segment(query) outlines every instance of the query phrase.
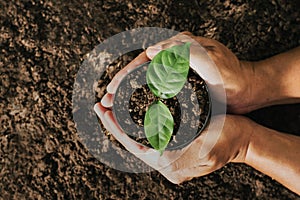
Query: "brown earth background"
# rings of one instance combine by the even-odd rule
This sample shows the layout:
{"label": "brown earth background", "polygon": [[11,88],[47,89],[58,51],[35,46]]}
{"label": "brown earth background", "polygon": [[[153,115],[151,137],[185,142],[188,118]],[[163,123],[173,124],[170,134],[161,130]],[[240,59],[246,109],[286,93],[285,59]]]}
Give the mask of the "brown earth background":
{"label": "brown earth background", "polygon": [[[172,0],[158,1],[142,1],[104,0],[100,1],[82,0],[59,1],[53,0],[0,0],[0,100],[0,199],[170,199],[300,199],[297,195],[270,178],[246,165],[240,164],[229,164],[213,173],[179,185],[173,185],[157,172],[138,174],[126,173],[109,168],[95,159],[82,144],[77,134],[72,115],[72,90],[76,74],[87,53],[104,40],[120,32],[134,28],[147,26],[167,28],[182,31],[186,30],[198,35],[219,40],[234,52],[240,59],[253,60],[260,60],[298,46],[300,41],[300,30],[299,1],[275,0],[239,1],[222,0],[194,1]],[[259,123],[278,130],[300,135],[300,104],[271,107],[256,111],[247,115]]]}

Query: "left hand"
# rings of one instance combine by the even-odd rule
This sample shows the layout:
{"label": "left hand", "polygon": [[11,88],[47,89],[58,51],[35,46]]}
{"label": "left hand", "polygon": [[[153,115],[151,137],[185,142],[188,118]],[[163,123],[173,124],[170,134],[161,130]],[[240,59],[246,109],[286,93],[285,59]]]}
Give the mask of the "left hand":
{"label": "left hand", "polygon": [[[255,123],[244,117],[240,116],[222,115],[211,118],[209,134],[207,128],[190,144],[181,150],[164,151],[162,156],[158,151],[142,145],[133,140],[127,135],[121,129],[113,116],[112,111],[102,106],[101,103],[97,103],[94,108],[97,114],[106,128],[125,148],[147,164],[158,171],[172,183],[178,184],[196,177],[202,176],[212,172],[220,168],[229,162],[244,162],[250,137]],[[219,134],[219,127],[224,120],[225,116],[225,122],[221,134]]]}

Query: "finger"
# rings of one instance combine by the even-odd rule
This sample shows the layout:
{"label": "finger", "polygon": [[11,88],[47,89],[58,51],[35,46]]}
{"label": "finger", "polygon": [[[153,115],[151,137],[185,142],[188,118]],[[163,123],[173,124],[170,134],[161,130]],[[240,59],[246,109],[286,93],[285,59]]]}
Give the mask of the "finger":
{"label": "finger", "polygon": [[191,32],[187,31],[182,31],[184,32],[178,33],[181,34],[186,35],[191,37],[195,37],[194,36]]}
{"label": "finger", "polygon": [[146,49],[146,53],[148,58],[152,60],[162,49],[162,46],[159,44],[157,44],[157,45],[149,47]]}
{"label": "finger", "polygon": [[184,150],[170,151],[165,151],[162,156],[158,151],[151,148],[149,148],[140,144],[128,137],[119,126],[110,110],[108,110],[99,103],[96,103],[94,107],[96,114],[100,117],[101,121],[105,127],[123,146],[137,157],[156,170],[161,171],[169,172],[170,167],[172,163],[178,160],[182,155],[185,151]]}
{"label": "finger", "polygon": [[109,121],[110,123],[111,134],[129,151],[134,154],[144,154],[146,153],[151,149],[137,142],[132,139],[125,133],[123,131],[118,124],[111,111],[107,111],[104,116],[106,121]]}
{"label": "finger", "polygon": [[[183,38],[180,39],[184,42],[187,42],[192,40],[197,42],[201,45],[206,49],[208,49],[208,50],[212,48],[218,44],[220,43],[216,41],[216,40],[204,37],[198,36],[194,36],[191,32],[185,31],[178,34],[178,35]],[[186,37],[187,36],[189,37]]]}
{"label": "finger", "polygon": [[182,42],[182,37],[189,37],[187,36],[192,34],[188,32],[182,32],[166,40],[159,42],[156,44],[147,48],[146,51],[147,56],[152,60],[160,51],[171,47],[176,45],[180,45],[185,42],[183,40]]}
{"label": "finger", "polygon": [[100,104],[99,102],[94,105],[94,110],[99,118],[102,120],[100,121],[105,120],[104,117],[104,113],[105,113],[107,109],[102,106],[101,103]]}
{"label": "finger", "polygon": [[214,40],[208,39],[201,37],[194,37],[191,33],[187,32],[183,32],[167,40],[160,42],[153,46],[149,47],[146,51],[147,56],[151,59],[155,56],[161,51],[170,47],[184,43],[189,42],[191,43],[190,50],[190,67],[196,71],[206,82],[210,90],[212,90],[214,94],[224,94],[224,89],[223,85],[224,85],[222,77],[216,65],[210,56],[211,56],[214,49],[216,45],[214,45],[219,43]]}
{"label": "finger", "polygon": [[160,51],[164,50],[177,45],[182,45],[183,43],[184,42],[173,40],[175,41],[169,40],[164,42],[163,42],[158,45],[157,45],[147,48],[146,53],[148,57],[152,60]]}
{"label": "finger", "polygon": [[[177,184],[190,180],[195,177],[199,177],[210,173],[215,170],[208,164],[198,164],[202,162],[198,160],[197,159],[192,162],[189,162],[188,161],[188,160],[180,159],[180,161],[178,162],[173,163],[169,166],[165,168],[160,169],[159,172],[165,176],[168,180],[175,184]],[[194,160],[191,157],[191,152],[189,152],[189,160]],[[189,164],[185,164],[186,161]],[[176,165],[179,164],[178,166]]]}
{"label": "finger", "polygon": [[96,103],[94,107],[94,109],[96,113],[100,118],[102,122],[105,127],[115,138],[117,140],[130,152],[154,169],[159,169],[158,165],[157,164],[160,157],[160,153],[159,152],[147,147],[140,144],[128,137],[119,126],[115,120],[113,116],[112,112],[104,108],[100,103]]}
{"label": "finger", "polygon": [[182,169],[177,171],[172,171],[160,170],[159,172],[166,178],[171,182],[175,184],[179,184],[185,181],[188,181],[194,178],[195,177],[199,177],[199,175],[196,170],[195,172],[192,167],[192,169],[187,168],[183,170]]}
{"label": "finger", "polygon": [[178,161],[185,152],[185,149],[181,149],[179,150],[173,150],[169,151],[169,150],[164,151],[163,155],[159,157],[158,161],[157,162],[157,166],[159,167],[155,168],[159,171],[172,171],[174,165],[173,163]]}
{"label": "finger", "polygon": [[116,91],[118,86],[122,80],[127,74],[140,65],[148,61],[149,61],[149,59],[146,54],[146,52],[143,52],[140,54],[132,61],[115,75],[115,76],[107,87],[107,92],[111,94],[114,94]]}
{"label": "finger", "polygon": [[[159,169],[159,164],[158,166],[159,160],[164,156],[161,156],[159,152],[153,149],[140,144],[133,140],[126,134],[123,132],[119,126],[110,126],[111,133],[126,149],[144,162],[153,168],[157,170]],[[110,124],[116,124],[116,122],[111,111],[107,111],[104,116],[105,116],[106,121],[108,121],[113,122]]]}
{"label": "finger", "polygon": [[101,100],[101,103],[103,107],[110,108],[113,106],[113,96],[115,95],[108,93],[106,93]]}
{"label": "finger", "polygon": [[112,132],[111,124],[110,122],[106,120],[105,115],[105,114],[108,110],[104,107],[100,104],[102,103],[96,103],[94,106],[94,110],[100,119],[105,128],[110,132]]}
{"label": "finger", "polygon": [[128,137],[123,131],[118,124],[113,116],[112,112],[101,105],[101,103],[97,103],[94,105],[94,109],[96,113],[100,118],[103,124],[112,135],[126,148],[130,151],[134,153],[144,153],[147,149],[148,151],[147,147],[144,146],[139,144]]}
{"label": "finger", "polygon": [[216,171],[211,168],[211,166],[205,165],[200,165],[192,167],[182,169],[178,171],[174,172],[174,174],[178,177],[184,177],[182,178],[186,180],[189,179],[196,177],[200,177],[208,174],[214,171]]}
{"label": "finger", "polygon": [[126,149],[132,153],[137,157],[150,166],[155,169],[158,170],[162,167],[162,163],[165,166],[169,165],[168,159],[164,159],[164,154],[168,152],[165,151],[163,155],[162,155],[157,151],[151,148],[149,148],[140,144],[128,137],[119,126],[113,116],[112,112],[103,107],[100,103],[96,103],[94,107],[94,109],[96,113],[100,118],[104,126]]}
{"label": "finger", "polygon": [[205,80],[211,85],[218,85],[223,84],[221,77],[216,65],[215,64],[212,60],[209,54],[209,52],[213,50],[214,48],[220,44],[214,40],[205,38],[203,37],[197,37],[193,36],[190,32],[183,32],[174,37],[174,39],[178,40],[184,43],[189,42],[191,42],[190,53],[190,66]]}
{"label": "finger", "polygon": [[170,173],[181,170],[182,169],[187,168],[191,166],[194,166],[199,164],[199,160],[197,156],[195,156],[199,154],[199,148],[198,144],[195,144],[194,141],[192,143],[180,150],[174,151],[176,152],[172,151],[168,152],[169,154],[166,153],[165,157],[168,158],[169,163],[163,167],[160,170],[166,173]]}
{"label": "finger", "polygon": [[215,64],[210,57],[206,50],[206,46],[209,50],[209,48],[213,48],[214,40],[208,39],[201,37],[194,37],[191,33],[187,32],[183,32],[167,40],[160,42],[153,46],[149,47],[146,51],[147,56],[151,59],[155,56],[161,51],[168,48],[172,47],[176,45],[180,45],[187,42],[191,42],[190,53],[190,67],[193,69],[211,86],[223,85],[223,80],[222,82],[221,76]]}
{"label": "finger", "polygon": [[191,32],[185,31],[186,32],[182,32],[174,36],[169,39],[162,41],[150,47],[146,50],[147,56],[151,59],[158,53],[162,50],[177,45],[188,42],[190,42],[195,45],[196,44],[203,46],[204,48],[208,50],[213,49],[216,44],[217,44],[215,40],[206,38],[204,37],[197,36],[197,37],[192,34]]}
{"label": "finger", "polygon": [[182,32],[184,33],[180,33],[175,36],[171,37],[171,38],[160,42],[152,46],[147,48],[146,53],[149,58],[152,59],[162,50],[164,50],[171,47],[178,45],[181,45],[186,42],[196,42],[190,36],[189,38],[188,32]]}

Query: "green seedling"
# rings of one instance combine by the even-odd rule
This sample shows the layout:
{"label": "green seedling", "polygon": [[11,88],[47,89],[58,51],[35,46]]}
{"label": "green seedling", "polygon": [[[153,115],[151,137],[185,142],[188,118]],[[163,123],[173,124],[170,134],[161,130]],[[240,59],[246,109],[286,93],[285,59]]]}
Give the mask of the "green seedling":
{"label": "green seedling", "polygon": [[186,44],[174,46],[164,50],[160,51],[152,60],[149,65],[147,70],[146,75],[147,84],[151,91],[159,99],[151,104],[146,112],[144,122],[144,128],[146,137],[149,142],[153,148],[157,150],[162,154],[165,149],[170,141],[173,132],[174,126],[174,120],[169,109],[160,99],[168,99],[173,97],[177,95],[182,89],[187,79],[189,68],[190,46],[191,43],[184,43]]}

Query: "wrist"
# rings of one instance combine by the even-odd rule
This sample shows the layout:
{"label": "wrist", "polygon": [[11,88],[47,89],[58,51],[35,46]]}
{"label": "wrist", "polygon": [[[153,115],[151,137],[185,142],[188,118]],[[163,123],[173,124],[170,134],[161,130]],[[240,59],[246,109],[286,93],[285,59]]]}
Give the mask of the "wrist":
{"label": "wrist", "polygon": [[233,112],[238,114],[250,112],[254,110],[265,106],[266,103],[272,99],[273,99],[274,93],[268,89],[273,85],[273,81],[268,74],[274,73],[272,71],[268,71],[270,68],[265,68],[258,62],[240,61],[241,71],[241,75],[240,73],[242,83],[239,84],[242,86],[238,91],[238,98],[236,98],[236,101],[230,101],[235,102],[233,105],[229,105],[229,110]]}
{"label": "wrist", "polygon": [[269,106],[274,105],[286,103],[292,103],[294,100],[288,89],[291,85],[287,81],[289,80],[287,76],[283,72],[282,68],[276,66],[276,61],[275,63],[271,60],[268,59],[266,60],[256,62],[252,62],[242,61],[244,67],[249,71],[245,72],[249,74],[248,79],[247,97],[247,101],[244,105],[245,112],[249,112],[258,109]]}
{"label": "wrist", "polygon": [[299,81],[294,79],[299,76],[299,71],[297,76],[297,70],[288,70],[292,68],[288,64],[282,65],[276,59],[272,58],[273,59],[269,59],[257,62],[253,62],[253,67],[255,71],[255,82],[253,87],[257,89],[254,93],[255,97],[254,96],[255,101],[253,102],[258,102],[257,108],[260,108],[272,105],[284,104],[293,103],[299,102],[300,95],[298,91],[299,91],[298,87]]}
{"label": "wrist", "polygon": [[251,62],[252,67],[255,73],[255,84],[253,87],[258,87],[256,97],[256,101],[260,102],[259,107],[262,107],[272,105],[281,104],[296,103],[300,102],[300,92],[299,88],[300,80],[300,61],[299,57],[300,53],[300,48],[297,48],[290,51],[272,57],[261,61],[255,62]]}
{"label": "wrist", "polygon": [[241,116],[239,116],[239,120],[235,119],[238,124],[237,125],[234,130],[239,134],[239,137],[238,137],[240,141],[239,143],[237,152],[231,162],[238,163],[246,163],[247,154],[249,149],[249,144],[250,146],[252,136],[257,126],[257,124],[251,120],[245,117]]}
{"label": "wrist", "polygon": [[258,62],[251,62],[251,63],[254,73],[253,81],[251,85],[252,89],[252,93],[251,93],[253,101],[257,105],[253,105],[257,108],[256,109],[268,106],[274,104],[277,100],[282,98],[281,95],[282,94],[281,90],[282,90],[280,82],[280,77],[277,76],[281,74],[276,72],[275,68],[272,67],[269,62],[264,61],[260,61]]}

